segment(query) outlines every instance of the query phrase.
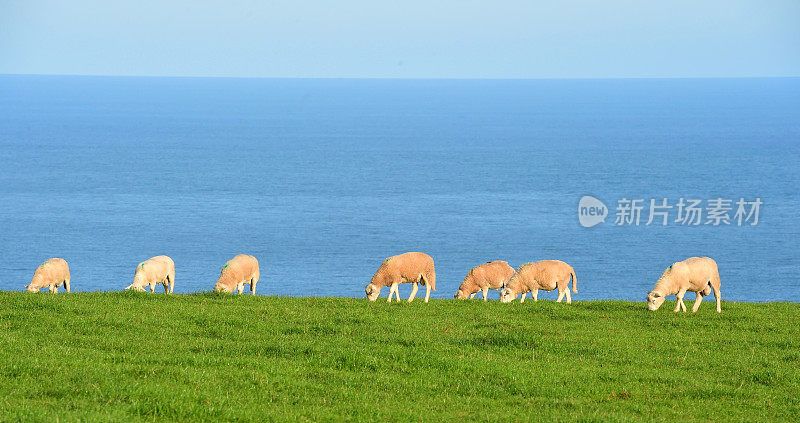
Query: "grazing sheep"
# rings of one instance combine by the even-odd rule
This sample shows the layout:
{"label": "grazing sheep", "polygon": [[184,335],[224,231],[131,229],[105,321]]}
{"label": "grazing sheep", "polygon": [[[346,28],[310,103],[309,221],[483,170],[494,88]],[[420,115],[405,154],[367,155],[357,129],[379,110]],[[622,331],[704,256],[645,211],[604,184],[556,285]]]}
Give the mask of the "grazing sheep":
{"label": "grazing sheep", "polygon": [[418,284],[423,283],[426,289],[425,303],[429,301],[431,289],[435,290],[435,276],[434,261],[429,255],[418,252],[408,252],[385,259],[365,289],[366,295],[370,301],[374,301],[378,298],[381,288],[385,286],[390,286],[388,302],[392,302],[392,294],[396,295],[397,301],[401,301],[397,286],[402,283],[413,283],[413,288],[407,302],[413,301],[418,290]]}
{"label": "grazing sheep", "polygon": [[681,310],[686,311],[686,307],[682,300],[687,291],[696,292],[696,300],[691,312],[696,312],[701,304],[703,296],[707,296],[713,291],[716,301],[716,311],[721,313],[721,281],[719,276],[717,263],[709,257],[692,257],[673,264],[663,272],[652,290],[647,293],[647,302],[649,310],[654,311],[658,309],[668,295],[676,295],[677,303],[674,312]]}
{"label": "grazing sheep", "polygon": [[472,268],[467,275],[454,296],[455,299],[472,299],[478,291],[482,292],[484,301],[487,301],[489,289],[502,289],[514,273],[514,269],[505,261],[491,261]]}
{"label": "grazing sheep", "polygon": [[567,304],[571,304],[571,297],[568,285],[572,277],[572,292],[577,293],[577,279],[573,268],[562,261],[556,260],[544,260],[519,266],[509,281],[501,291],[501,302],[507,303],[516,298],[517,294],[522,294],[520,302],[524,302],[528,291],[530,291],[535,302],[538,298],[538,290],[551,291],[557,287],[559,294],[556,302],[560,302],[566,295]]}
{"label": "grazing sheep", "polygon": [[221,270],[220,276],[215,285],[214,291],[223,291],[229,293],[236,289],[242,295],[244,284],[249,284],[252,295],[256,295],[256,286],[260,276],[259,264],[256,258],[250,255],[240,254],[225,263]]}
{"label": "grazing sheep", "polygon": [[38,266],[30,283],[26,287],[27,292],[39,292],[40,288],[48,287],[50,293],[58,293],[58,288],[63,285],[68,293],[70,293],[70,280],[71,280],[69,268],[67,263],[64,259],[58,258],[50,258]]}
{"label": "grazing sheep", "polygon": [[140,263],[136,267],[133,283],[124,289],[128,290],[131,289],[138,291],[144,291],[144,287],[149,286],[151,293],[155,292],[155,285],[162,284],[165,292],[173,294],[175,274],[175,266],[173,261],[170,257],[163,255],[159,255]]}

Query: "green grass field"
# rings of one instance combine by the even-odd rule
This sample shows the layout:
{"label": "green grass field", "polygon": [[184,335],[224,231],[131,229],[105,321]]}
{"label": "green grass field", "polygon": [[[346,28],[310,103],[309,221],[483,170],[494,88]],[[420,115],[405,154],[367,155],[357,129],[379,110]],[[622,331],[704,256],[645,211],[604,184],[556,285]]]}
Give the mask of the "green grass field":
{"label": "green grass field", "polygon": [[570,306],[547,301],[504,304],[497,302],[440,300],[399,304],[342,298],[282,298],[208,294],[180,295],[121,293],[28,294],[0,292],[0,421],[63,421],[348,420],[394,420],[437,421],[469,420],[646,421],[796,420],[800,414],[800,305],[791,303],[723,303],[723,314],[714,313],[713,301],[704,304],[698,313],[672,313],[673,301],[654,314],[641,303],[614,301],[575,302]]}

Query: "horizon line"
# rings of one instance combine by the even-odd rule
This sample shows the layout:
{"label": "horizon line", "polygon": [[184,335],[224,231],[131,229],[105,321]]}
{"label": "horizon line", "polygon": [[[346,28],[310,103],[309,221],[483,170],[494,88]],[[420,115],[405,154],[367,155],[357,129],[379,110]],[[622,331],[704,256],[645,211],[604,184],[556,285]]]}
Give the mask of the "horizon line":
{"label": "horizon line", "polygon": [[596,77],[383,77],[325,76],[311,77],[275,76],[227,76],[205,75],[166,75],[144,74],[70,74],[48,73],[6,73],[0,72],[0,76],[36,76],[69,77],[145,78],[170,78],[201,79],[272,79],[315,80],[476,80],[495,81],[532,80],[652,80],[675,79],[787,79],[800,78],[800,75],[775,75],[753,76],[618,76]]}

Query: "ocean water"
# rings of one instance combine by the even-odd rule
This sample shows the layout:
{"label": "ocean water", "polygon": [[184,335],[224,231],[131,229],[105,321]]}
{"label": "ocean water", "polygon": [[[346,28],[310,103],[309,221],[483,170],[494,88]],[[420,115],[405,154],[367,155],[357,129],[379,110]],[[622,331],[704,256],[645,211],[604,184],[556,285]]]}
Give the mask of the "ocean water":
{"label": "ocean water", "polygon": [[[719,262],[724,299],[738,301],[800,301],[800,192],[800,79],[494,80],[315,80],[25,76],[0,76],[0,290],[22,290],[38,264],[50,257],[63,257],[69,261],[76,291],[119,291],[131,282],[135,264],[154,255],[167,254],[176,262],[176,292],[210,291],[223,263],[237,253],[254,254],[261,263],[260,295],[364,297],[364,286],[385,257],[407,251],[425,251],[436,259],[437,289],[432,298],[450,298],[470,267],[498,258],[515,265],[546,258],[562,259],[576,268],[579,292],[573,300],[606,299],[640,300],[669,263],[695,255],[709,255]],[[650,198],[676,203],[680,198],[762,200],[758,225],[646,225]],[[595,196],[609,208],[607,221],[589,229],[578,224],[578,200],[585,195]],[[641,225],[614,225],[618,199],[644,199]]]}

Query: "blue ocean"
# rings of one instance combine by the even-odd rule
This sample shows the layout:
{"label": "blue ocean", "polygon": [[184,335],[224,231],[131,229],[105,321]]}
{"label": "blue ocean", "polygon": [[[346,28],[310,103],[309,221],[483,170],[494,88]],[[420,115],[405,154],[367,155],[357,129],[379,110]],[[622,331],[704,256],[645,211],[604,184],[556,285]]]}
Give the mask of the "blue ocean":
{"label": "blue ocean", "polygon": [[[800,301],[800,78],[747,79],[482,80],[258,79],[46,76],[0,76],[0,290],[23,290],[38,265],[49,257],[63,257],[70,263],[73,291],[118,291],[131,283],[137,262],[166,253],[176,261],[176,293],[210,291],[224,262],[240,252],[255,255],[261,263],[260,295],[364,297],[364,287],[384,258],[407,251],[424,251],[436,259],[437,289],[432,298],[451,298],[470,267],[492,260],[507,260],[514,266],[541,259],[562,259],[576,269],[579,293],[572,300],[613,299],[642,300],[663,270],[675,261],[700,254],[718,261],[724,301]],[[582,196],[595,196],[606,208],[606,220],[590,228],[580,225],[578,203]],[[698,225],[678,221],[679,199],[701,199],[702,217]],[[641,221],[619,216],[625,200],[641,200]],[[730,200],[730,208],[717,209],[729,221],[707,222],[713,199]],[[735,218],[739,199],[750,203],[760,201],[757,223],[750,206],[740,225]],[[665,225],[660,215],[647,225],[652,200],[671,206]],[[411,288],[403,284],[400,295],[407,296]],[[555,291],[539,299],[555,300]]]}

